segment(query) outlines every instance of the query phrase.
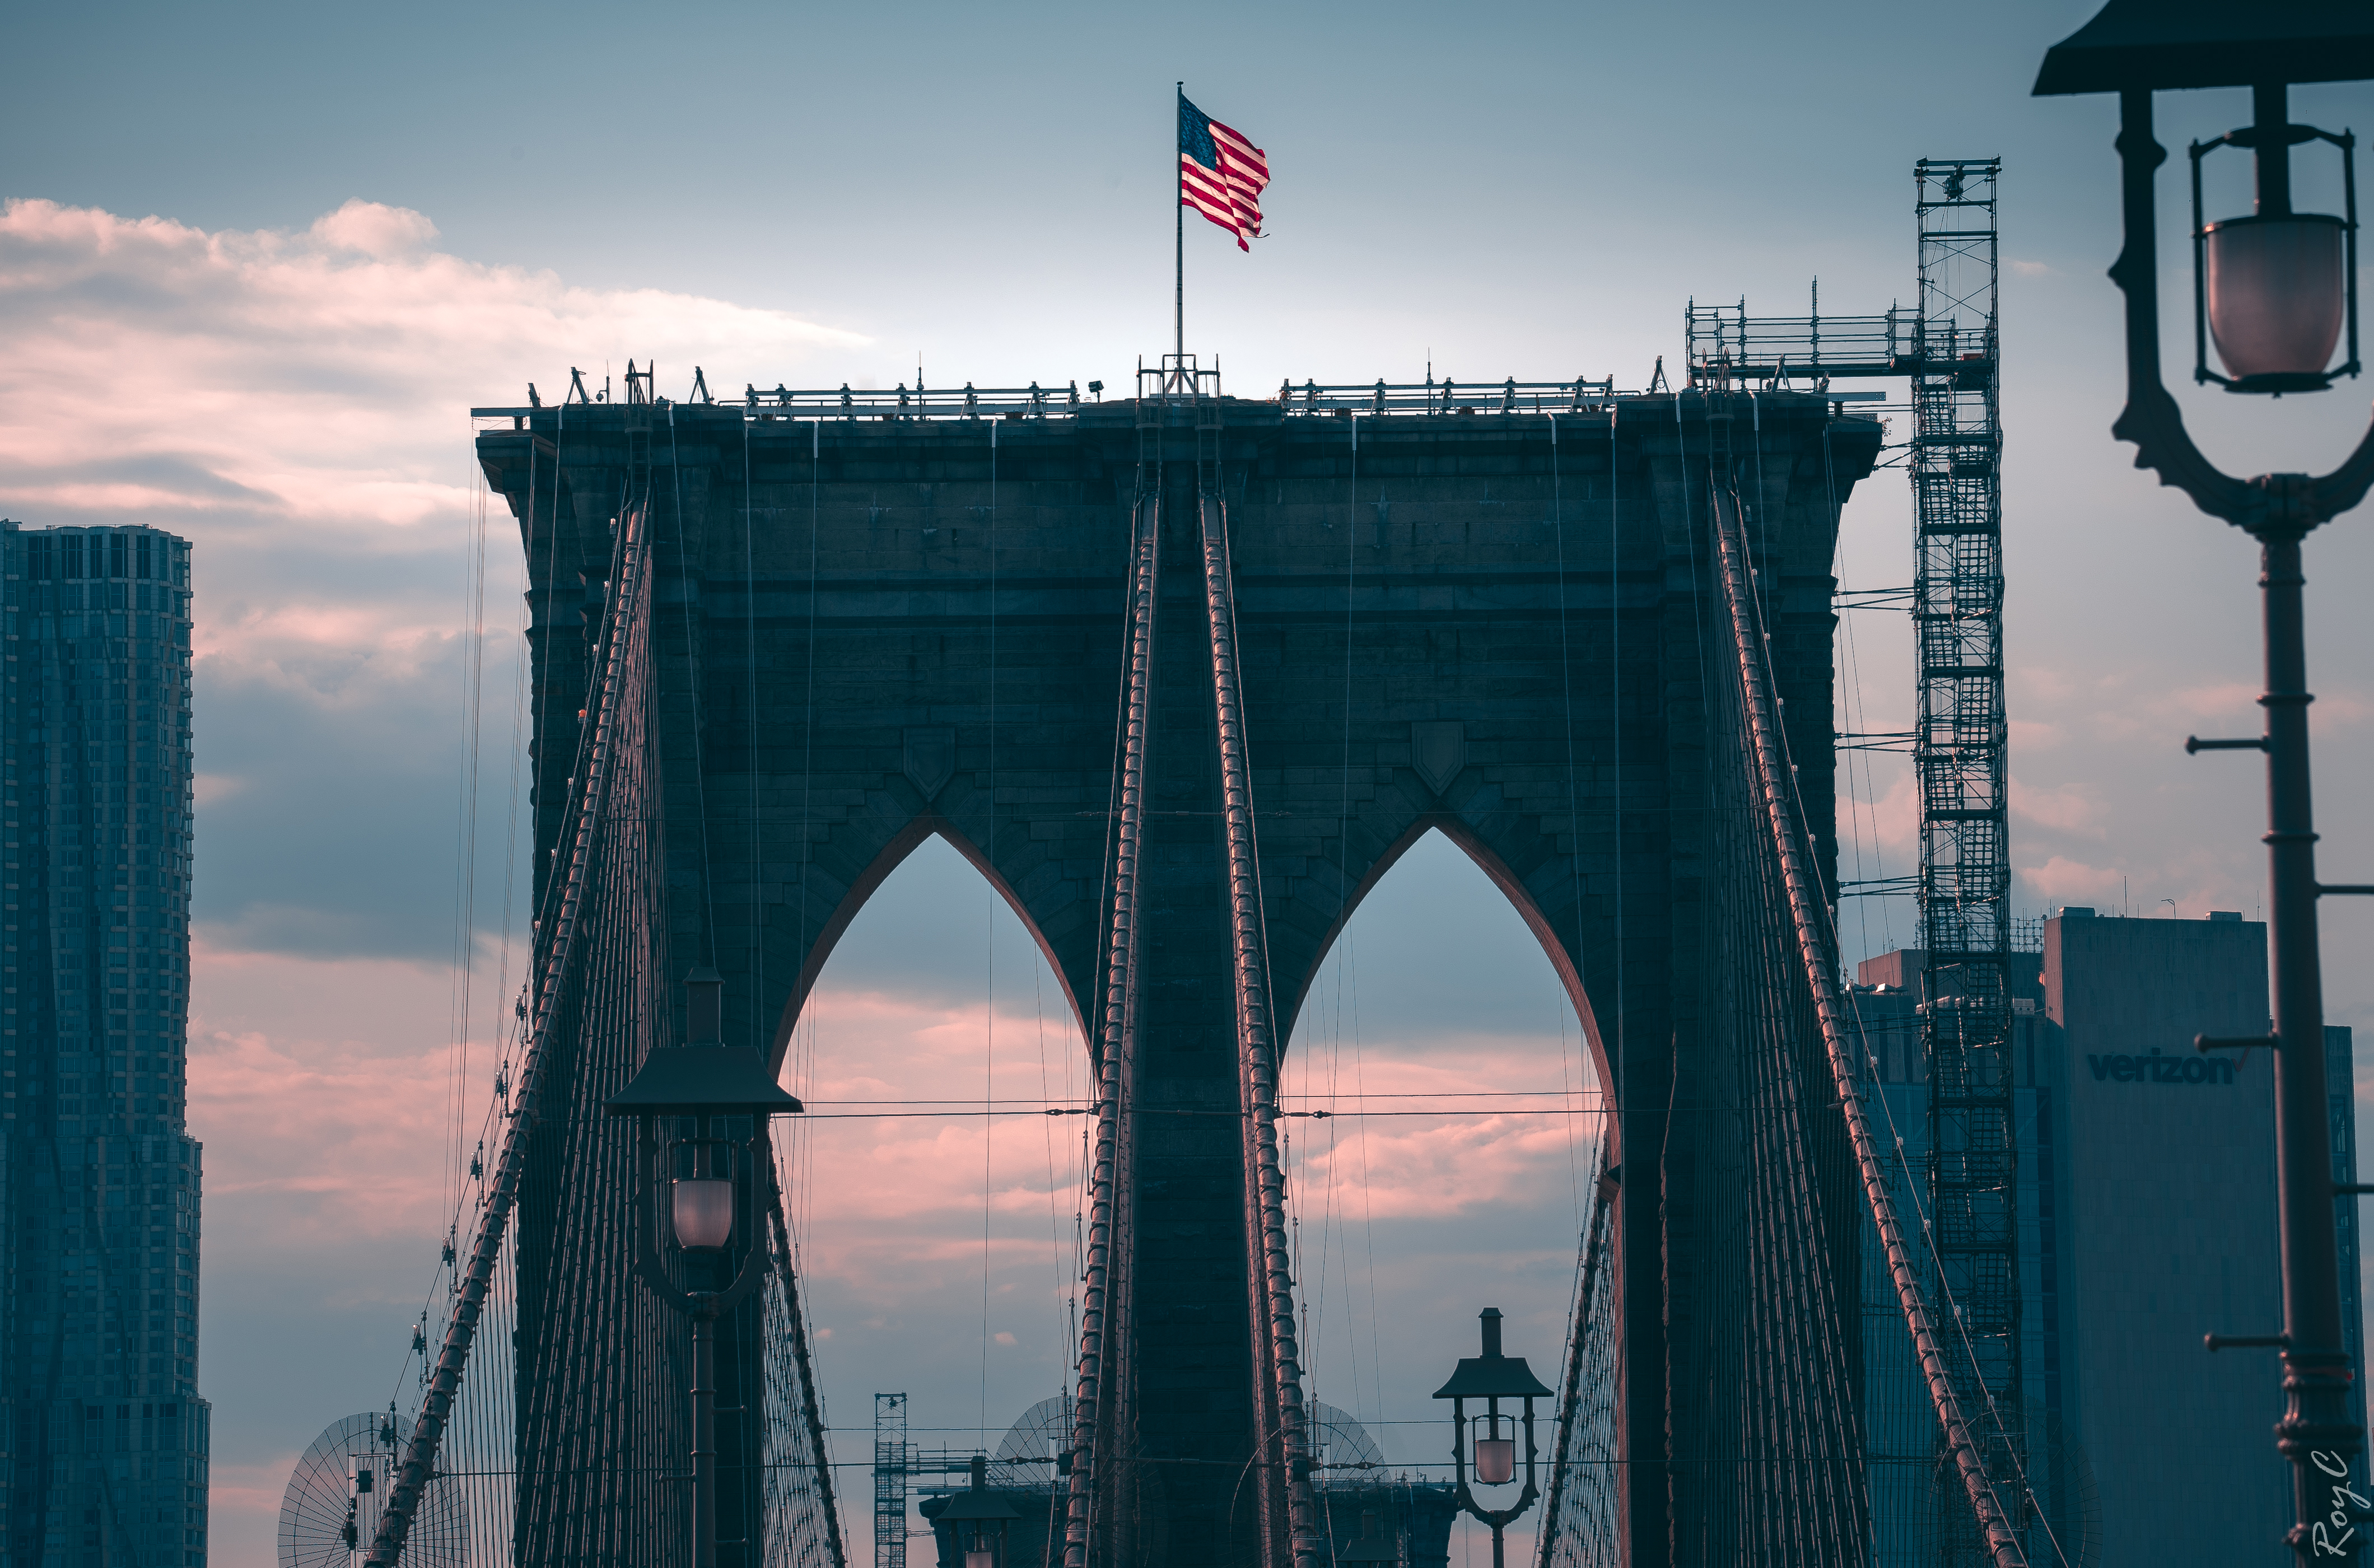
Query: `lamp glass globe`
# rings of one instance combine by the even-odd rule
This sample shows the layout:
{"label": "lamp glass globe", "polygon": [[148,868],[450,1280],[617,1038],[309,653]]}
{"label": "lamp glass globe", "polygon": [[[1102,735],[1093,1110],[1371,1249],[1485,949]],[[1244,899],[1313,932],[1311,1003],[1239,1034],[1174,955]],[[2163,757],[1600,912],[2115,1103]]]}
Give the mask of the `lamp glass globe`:
{"label": "lamp glass globe", "polygon": [[2229,374],[2238,380],[2264,376],[2314,376],[2321,373],[2331,359],[2344,324],[2346,304],[2345,229],[2341,221],[2324,214],[2233,219],[2208,227],[2204,241],[2204,289],[2211,336]]}
{"label": "lamp glass globe", "polygon": [[734,1226],[734,1182],[724,1178],[677,1178],[672,1182],[672,1216],[678,1245],[689,1250],[713,1250],[724,1247],[731,1239]]}

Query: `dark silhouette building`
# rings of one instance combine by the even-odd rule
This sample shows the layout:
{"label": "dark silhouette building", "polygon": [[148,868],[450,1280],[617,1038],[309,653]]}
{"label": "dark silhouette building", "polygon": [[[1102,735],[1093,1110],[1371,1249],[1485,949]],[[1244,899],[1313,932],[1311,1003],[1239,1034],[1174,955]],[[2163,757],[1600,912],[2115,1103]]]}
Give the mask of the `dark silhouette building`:
{"label": "dark silhouette building", "polygon": [[[2027,1473],[2053,1542],[2067,1561],[2117,1568],[2153,1562],[2238,1560],[2283,1533],[2288,1497],[2286,1467],[2265,1437],[2280,1409],[2257,1365],[2239,1354],[2207,1356],[2202,1335],[2280,1319],[2273,1075],[2265,1052],[2200,1054],[2196,1035],[2261,1035],[2268,1018],[2266,927],[2228,910],[2199,919],[2116,918],[2073,907],[2034,928],[2033,949],[2011,955],[2024,1385],[2017,1419]],[[1866,1412],[1877,1568],[1937,1561],[1939,1504],[1959,1511],[1960,1498],[1936,1487],[1935,1422],[1887,1303],[1884,1264],[1865,1226]],[[1905,1140],[1895,1185],[1905,1213],[1920,1193],[1930,1145],[1920,1011],[1957,1001],[1951,976],[1932,977],[1920,950],[1899,950],[1863,962],[1851,996],[1881,1120]],[[2219,1481],[2170,1518],[2160,1506],[2158,1456],[2128,1441],[2133,1431],[2183,1431],[2189,1461]],[[2356,1181],[2351,1030],[2326,1028],[2336,1182]],[[2358,1215],[2344,1203],[2339,1235],[2347,1350],[2362,1361]]]}
{"label": "dark silhouette building", "polygon": [[0,521],[0,564],[5,564],[6,665],[0,695],[5,995],[0,995],[0,1185],[5,1185],[0,1313],[0,1566],[194,1568],[205,1562],[209,1408],[197,1395],[196,1320],[201,1156],[185,1129],[189,879],[191,871],[190,544],[149,527],[34,530]]}

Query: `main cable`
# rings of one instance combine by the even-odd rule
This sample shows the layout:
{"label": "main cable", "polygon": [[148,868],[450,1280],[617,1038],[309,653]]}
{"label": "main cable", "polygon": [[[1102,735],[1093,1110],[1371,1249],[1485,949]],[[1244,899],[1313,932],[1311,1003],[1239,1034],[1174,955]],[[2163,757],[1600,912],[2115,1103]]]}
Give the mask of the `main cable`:
{"label": "main cable", "polygon": [[1950,1458],[1960,1477],[1996,1568],[2025,1568],[2025,1557],[1970,1434],[1897,1221],[1859,1094],[1833,967],[1827,959],[1822,923],[1815,909],[1814,864],[1773,711],[1773,692],[1746,577],[1745,546],[1718,492],[1712,498],[1716,551],[1722,587],[1729,607],[1736,664],[1757,773],[1757,785],[1787,889],[1789,910],[1871,1212],[1931,1390]]}

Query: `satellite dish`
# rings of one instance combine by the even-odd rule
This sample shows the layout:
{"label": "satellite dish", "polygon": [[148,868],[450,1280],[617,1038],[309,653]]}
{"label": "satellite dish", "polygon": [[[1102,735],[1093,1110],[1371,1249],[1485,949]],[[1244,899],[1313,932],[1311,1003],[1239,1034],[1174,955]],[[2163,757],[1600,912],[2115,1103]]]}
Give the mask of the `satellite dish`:
{"label": "satellite dish", "polygon": [[1015,1488],[1048,1485],[1056,1475],[1055,1456],[1069,1437],[1071,1397],[1059,1396],[1041,1400],[1026,1410],[1003,1437],[993,1456],[991,1480],[993,1486]]}
{"label": "satellite dish", "polygon": [[[1314,1462],[1326,1466],[1379,1465],[1382,1462],[1381,1451],[1358,1420],[1339,1408],[1314,1399],[1309,1406],[1310,1440]],[[1322,1471],[1322,1484],[1360,1484],[1360,1472]]]}
{"label": "satellite dish", "polygon": [[[320,1434],[296,1465],[284,1495],[278,1531],[280,1568],[360,1568],[369,1550],[394,1469],[412,1435],[413,1422],[392,1413],[357,1414],[334,1423]],[[467,1548],[466,1520],[461,1490],[449,1480],[437,1479],[427,1487],[408,1534],[402,1561],[405,1568],[463,1568]]]}

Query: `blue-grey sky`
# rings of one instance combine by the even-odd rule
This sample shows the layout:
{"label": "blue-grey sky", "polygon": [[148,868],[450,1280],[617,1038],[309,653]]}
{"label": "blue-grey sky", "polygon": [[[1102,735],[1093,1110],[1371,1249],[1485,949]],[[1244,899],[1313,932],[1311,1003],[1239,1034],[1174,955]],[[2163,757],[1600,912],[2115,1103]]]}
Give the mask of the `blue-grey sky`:
{"label": "blue-grey sky", "polygon": [[[876,382],[1117,382],[1169,338],[1173,81],[1269,153],[1269,237],[1246,256],[1207,225],[1187,232],[1187,337],[1247,396],[1300,379],[1648,377],[1692,297],[1796,314],[1818,275],[1826,310],[1873,311],[1914,296],[1910,163],[1921,156],[2004,157],[2006,539],[2016,860],[2023,913],[2066,902],[2183,913],[2261,907],[2260,781],[2247,760],[2181,755],[2185,733],[2248,733],[2257,720],[2256,566],[2248,542],[2135,472],[2107,433],[2121,399],[2112,104],[2027,96],[2042,49],[2083,22],[2091,0],[1961,4],[1355,6],[43,7],[10,18],[11,84],[0,114],[0,510],[31,524],[150,521],[197,540],[199,828],[193,1124],[210,1147],[204,1390],[217,1402],[217,1562],[264,1563],[286,1464],[328,1420],[385,1399],[429,1261],[447,1172],[467,561],[477,508],[465,409],[657,355],[661,386]],[[1371,1145],[1372,1169],[1420,1170],[1467,1207],[1428,1208],[1406,1189],[1315,1253],[1374,1328],[1334,1343],[1346,1407],[1393,1421],[1428,1412],[1379,1377],[1464,1327],[1479,1270],[1552,1361],[1571,1231],[1564,1140],[1510,1127],[1474,1143]],[[913,1375],[919,1424],[981,1422],[978,1129],[969,1152],[889,1138],[827,1158],[898,1173],[863,1224],[814,1211],[815,1289],[835,1421],[862,1423],[871,1388]],[[1366,1009],[1381,1082],[1557,1073],[1563,1036],[1548,969],[1488,886],[1437,845],[1388,879],[1365,912],[1349,1001],[1303,1021],[1335,1044]],[[1037,1047],[1031,954],[938,850],[894,880],[829,971],[815,1034],[818,1081],[923,1082],[981,1049],[1025,1024]],[[2374,876],[2365,779],[2374,760],[2374,519],[2360,512],[2310,542],[2311,661],[2327,876]],[[471,1031],[479,1042],[460,1091],[476,1106],[498,1009],[514,681],[515,538],[497,508],[489,540]],[[2364,427],[2369,383],[2275,404],[2180,391],[2203,445],[2238,471],[2331,467]],[[2170,362],[2184,361],[2181,146],[2247,118],[2243,93],[2162,97]],[[1911,698],[1902,621],[1863,614],[1840,685],[1855,728],[1900,729]],[[1029,1150],[999,1146],[993,1276],[1028,1298],[1055,1177],[1027,1180]],[[1909,580],[1909,500],[1884,473],[1850,507],[1839,575],[1849,587]],[[1840,830],[1867,872],[1911,869],[1910,794],[1883,758]],[[1040,1298],[991,1365],[993,1425],[1051,1388],[1062,1345]],[[2327,910],[2331,1014],[2374,1028],[2374,910]],[[2298,117],[2368,128],[2374,88],[2303,89]],[[1851,954],[1906,939],[1907,909],[1850,908]],[[2231,170],[2212,205],[2248,198]]]}

